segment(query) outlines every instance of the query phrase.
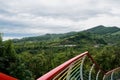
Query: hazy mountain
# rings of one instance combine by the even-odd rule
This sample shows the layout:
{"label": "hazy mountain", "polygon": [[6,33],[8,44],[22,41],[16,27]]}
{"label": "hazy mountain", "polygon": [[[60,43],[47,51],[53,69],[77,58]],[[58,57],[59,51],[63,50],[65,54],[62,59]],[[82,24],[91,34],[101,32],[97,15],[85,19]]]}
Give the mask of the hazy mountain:
{"label": "hazy mountain", "polygon": [[60,34],[46,34],[41,36],[31,37],[26,37],[22,39],[17,39],[19,40],[14,39],[13,42],[23,42],[30,41],[35,42],[50,41],[56,41],[61,43],[62,44],[70,44],[74,43],[77,44],[84,43],[88,43],[92,42],[95,43],[99,43],[106,44],[105,40],[106,41],[109,42],[107,43],[112,42],[113,44],[114,39],[119,40],[120,36],[120,28],[114,26],[112,27],[106,27],[102,25],[98,26],[97,26],[93,28],[83,31],[77,32],[72,32]]}

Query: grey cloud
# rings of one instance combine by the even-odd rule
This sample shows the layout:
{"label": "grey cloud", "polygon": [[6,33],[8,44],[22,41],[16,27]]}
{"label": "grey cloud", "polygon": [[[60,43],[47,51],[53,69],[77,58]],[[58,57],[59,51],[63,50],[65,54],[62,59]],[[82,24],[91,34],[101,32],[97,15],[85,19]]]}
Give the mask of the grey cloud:
{"label": "grey cloud", "polygon": [[[23,7],[15,5],[15,3],[13,2],[14,4],[12,5],[6,5],[10,7],[10,9],[14,11],[15,10],[19,12],[20,13],[24,13],[22,12],[29,13],[40,16],[46,16],[50,17],[49,16],[57,18],[55,17],[62,17],[70,19],[86,19],[90,17],[94,17],[95,15],[104,13],[105,12],[105,8],[104,11],[97,8],[96,8],[97,6],[92,5],[95,3],[87,3],[82,5],[76,4],[78,5],[69,6],[69,4],[62,4],[61,2],[60,6],[54,6],[54,7],[42,5],[32,6],[27,6]],[[88,5],[88,6],[84,6],[84,5]],[[91,7],[88,7],[89,5]],[[17,2],[16,0],[15,2]],[[26,1],[27,3],[27,0]]]}
{"label": "grey cloud", "polygon": [[[9,3],[9,0],[8,3],[6,1],[6,4],[9,4],[9,5],[6,5],[10,7],[10,9],[14,11],[14,10],[18,12],[19,13],[30,13],[34,15],[41,16],[55,17],[53,18],[59,17],[71,19],[76,20],[88,19],[88,18],[97,16],[97,15],[105,13],[110,14],[112,13],[110,13],[110,9],[109,7],[111,6],[106,7],[106,4],[107,3],[112,6],[113,1],[115,5],[116,4],[118,3],[112,0],[108,1],[109,0],[103,1],[104,0],[100,1],[92,0],[93,1],[85,0],[88,1],[87,3],[83,4],[79,4],[79,2],[82,2],[80,1],[79,0],[78,4],[74,5],[73,6],[66,3],[66,4],[63,2],[62,2],[58,5],[57,6],[45,5],[43,5],[39,4],[41,5],[36,4],[35,6],[35,2],[36,0],[32,2],[34,3],[33,7],[32,4],[30,3],[31,5],[26,6],[21,7],[23,6],[22,5],[20,6],[19,4],[18,6],[16,5],[20,2],[21,5],[22,3],[25,5],[25,3],[22,2],[24,1],[17,1],[13,0],[12,0],[11,2],[12,4],[12,1],[14,2],[13,3],[11,6]],[[29,4],[29,2],[28,4],[29,0],[25,0],[27,1],[26,2],[26,5]],[[103,7],[101,6],[105,6],[105,7]],[[30,1],[31,1],[33,0],[30,0]],[[104,5],[101,5],[102,4]]]}
{"label": "grey cloud", "polygon": [[[12,33],[34,34],[55,33],[62,33],[72,31],[84,30],[85,29],[90,28],[96,25],[111,25],[120,26],[119,22],[120,18],[120,10],[119,12],[120,4],[119,6],[120,1],[118,0],[117,1],[113,0],[71,0],[53,0],[53,2],[48,0],[0,0],[0,32],[8,32],[9,34]],[[9,31],[12,29],[14,31]]]}

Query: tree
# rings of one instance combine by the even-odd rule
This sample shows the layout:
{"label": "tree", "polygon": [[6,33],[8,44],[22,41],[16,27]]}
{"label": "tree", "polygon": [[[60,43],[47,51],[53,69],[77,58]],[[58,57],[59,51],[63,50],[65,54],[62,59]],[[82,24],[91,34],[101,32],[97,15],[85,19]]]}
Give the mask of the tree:
{"label": "tree", "polygon": [[0,46],[2,43],[2,33],[0,33]]}
{"label": "tree", "polygon": [[14,47],[11,41],[9,41],[11,40],[7,41],[3,43],[2,43],[4,47],[2,47],[2,50],[0,54],[0,64],[1,68],[0,66],[0,71],[6,73],[7,74],[11,74],[9,73],[10,71],[11,65],[15,64],[16,60],[16,54],[14,48]]}
{"label": "tree", "polygon": [[25,63],[28,65],[26,66],[30,66],[27,68],[31,71],[32,71],[36,78],[37,78],[43,75],[46,71],[45,72],[46,68],[46,66],[49,64],[46,64],[46,59],[44,55],[42,54],[37,54],[32,57],[31,58],[29,61],[30,62]]}
{"label": "tree", "polygon": [[26,63],[22,61],[20,57],[18,57],[15,63],[15,64],[10,65],[10,68],[9,73],[15,77],[21,80],[34,80],[35,78],[35,77],[31,71],[26,67],[29,67],[24,64]]}

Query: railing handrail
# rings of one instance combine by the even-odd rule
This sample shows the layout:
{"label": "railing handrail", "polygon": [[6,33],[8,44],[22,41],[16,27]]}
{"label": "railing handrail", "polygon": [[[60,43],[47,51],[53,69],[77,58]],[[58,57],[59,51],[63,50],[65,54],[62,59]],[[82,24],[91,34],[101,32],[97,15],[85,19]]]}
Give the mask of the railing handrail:
{"label": "railing handrail", "polygon": [[99,70],[101,70],[104,74],[104,72],[99,66],[93,59],[88,52],[87,50],[86,52],[82,53],[79,55],[69,60],[57,67],[52,70],[41,77],[36,80],[50,80],[59,73],[70,65],[70,64],[79,59],[86,55],[89,57],[92,62],[93,63],[94,63],[96,68]]}
{"label": "railing handrail", "polygon": [[52,70],[41,77],[36,80],[50,80],[56,75],[68,66],[73,62],[78,59],[82,57],[88,53],[89,52],[85,52],[69,60],[57,67]]}
{"label": "railing handrail", "polygon": [[18,80],[18,79],[13,77],[0,72],[0,80]]}
{"label": "railing handrail", "polygon": [[106,74],[105,72],[105,75],[109,75],[110,74],[114,71],[120,71],[120,67],[119,67],[117,68],[116,68],[107,72]]}

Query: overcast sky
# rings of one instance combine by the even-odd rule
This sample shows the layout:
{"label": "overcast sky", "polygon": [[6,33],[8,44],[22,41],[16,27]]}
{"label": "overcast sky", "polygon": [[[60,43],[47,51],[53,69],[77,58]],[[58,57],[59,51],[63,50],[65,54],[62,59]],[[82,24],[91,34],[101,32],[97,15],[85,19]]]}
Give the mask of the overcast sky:
{"label": "overcast sky", "polygon": [[79,31],[87,29],[98,25],[113,26],[120,26],[120,0],[0,0],[0,32],[4,33],[4,40],[12,38],[19,38],[27,36],[31,36],[40,35],[47,33],[64,33],[72,31]]}

